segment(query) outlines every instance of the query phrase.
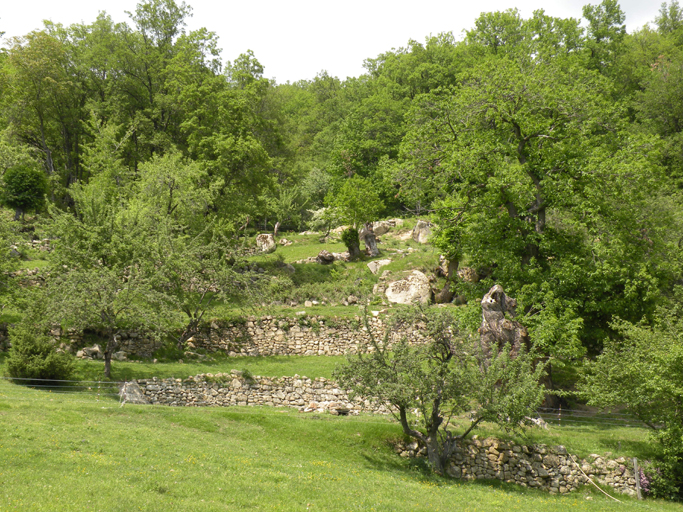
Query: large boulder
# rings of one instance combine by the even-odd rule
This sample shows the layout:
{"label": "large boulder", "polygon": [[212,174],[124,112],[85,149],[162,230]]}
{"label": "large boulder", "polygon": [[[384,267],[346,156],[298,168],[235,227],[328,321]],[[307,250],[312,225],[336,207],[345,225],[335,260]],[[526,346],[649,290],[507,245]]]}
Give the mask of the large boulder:
{"label": "large boulder", "polygon": [[381,221],[373,223],[373,231],[376,236],[380,236],[385,234],[391,230],[395,226],[387,221]]}
{"label": "large boulder", "polygon": [[430,223],[419,219],[411,234],[412,239],[417,242],[423,244],[427,242],[429,237],[432,233]]}
{"label": "large boulder", "polygon": [[325,265],[333,263],[335,260],[335,256],[331,253],[325,249],[321,250],[316,258],[316,261],[321,264]]}
{"label": "large boulder", "polygon": [[403,279],[390,283],[386,289],[385,294],[388,300],[393,303],[406,304],[410,304],[419,302],[424,303],[430,302],[431,294],[431,289],[429,280],[425,274],[419,271],[414,270],[411,275]]}
{"label": "large boulder", "polygon": [[148,400],[139,386],[136,381],[132,381],[123,383],[120,388],[119,393],[122,403],[141,404],[149,404]]}
{"label": "large boulder", "polygon": [[273,234],[259,234],[256,238],[256,243],[259,251],[266,253],[271,253],[275,251],[277,247]]}
{"label": "large boulder", "polygon": [[367,266],[369,269],[373,274],[377,274],[380,268],[387,265],[391,263],[391,259],[382,259],[380,260],[375,260],[368,263]]}

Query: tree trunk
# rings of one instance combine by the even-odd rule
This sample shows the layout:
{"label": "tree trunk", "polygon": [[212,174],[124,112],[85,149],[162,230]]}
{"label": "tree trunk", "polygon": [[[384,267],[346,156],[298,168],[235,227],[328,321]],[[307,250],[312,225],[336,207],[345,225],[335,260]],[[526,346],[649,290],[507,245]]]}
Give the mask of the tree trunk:
{"label": "tree trunk", "polygon": [[112,351],[107,348],[105,351],[104,355],[105,365],[104,374],[106,378],[111,378],[111,363]]}
{"label": "tree trunk", "polygon": [[359,244],[354,243],[348,246],[349,253],[349,260],[354,261],[361,257],[361,253]]}
{"label": "tree trunk", "polygon": [[114,332],[110,331],[109,337],[106,345],[104,354],[105,364],[105,369],[104,373],[106,378],[111,378],[111,363],[112,355],[115,351],[118,346],[118,341]]}
{"label": "tree trunk", "polygon": [[375,257],[379,255],[379,250],[376,242],[376,238],[373,227],[372,222],[367,222],[369,223],[365,223],[366,234],[364,236],[365,248],[369,250],[371,257]]}
{"label": "tree trunk", "polygon": [[274,239],[277,238],[278,234],[279,227],[280,225],[280,221],[276,222],[274,229],[274,234],[273,232]]}
{"label": "tree trunk", "polygon": [[435,294],[435,303],[440,304],[449,303],[453,299],[454,293],[451,289],[451,285],[454,277],[456,275],[459,264],[459,260],[447,260],[447,267],[445,272],[446,282],[441,291]]}
{"label": "tree trunk", "polygon": [[200,320],[196,318],[192,318],[188,324],[186,328],[181,334],[178,340],[177,346],[178,350],[183,350],[184,346],[188,339],[192,338],[199,331],[198,326]]}
{"label": "tree trunk", "polygon": [[444,466],[444,462],[442,456],[438,438],[435,436],[428,436],[426,444],[429,462],[434,472],[440,475],[445,475]]}
{"label": "tree trunk", "polygon": [[18,221],[24,217],[24,213],[23,209],[19,208],[15,208],[15,212],[14,221]]}

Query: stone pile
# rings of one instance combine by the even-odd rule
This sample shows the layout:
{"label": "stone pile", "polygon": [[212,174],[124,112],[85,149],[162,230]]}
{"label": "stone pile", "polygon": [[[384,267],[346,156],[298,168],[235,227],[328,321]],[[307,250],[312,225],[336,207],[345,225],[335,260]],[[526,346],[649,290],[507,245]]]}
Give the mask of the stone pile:
{"label": "stone pile", "polygon": [[269,406],[294,407],[304,412],[329,412],[333,414],[357,414],[361,412],[387,413],[385,406],[378,406],[360,399],[350,400],[347,391],[338,388],[333,381],[323,378],[310,379],[301,376],[273,378],[256,376],[247,378],[240,371],[234,370],[230,373],[203,374],[185,379],[141,379],[136,381],[143,396],[149,403],[176,406]]}
{"label": "stone pile", "polygon": [[[587,459],[580,459],[567,453],[564,446],[533,445],[529,446],[503,442],[490,438],[480,440],[475,437],[471,440],[466,440],[456,449],[447,472],[453,477],[470,480],[479,479],[497,479],[527,487],[538,488],[554,494],[563,494],[576,490],[589,483],[587,477],[597,483],[609,486],[621,493],[635,496],[636,486],[632,464],[623,457],[613,460],[593,454]],[[416,442],[396,444],[395,450],[403,457],[426,456],[426,448],[422,447]]]}

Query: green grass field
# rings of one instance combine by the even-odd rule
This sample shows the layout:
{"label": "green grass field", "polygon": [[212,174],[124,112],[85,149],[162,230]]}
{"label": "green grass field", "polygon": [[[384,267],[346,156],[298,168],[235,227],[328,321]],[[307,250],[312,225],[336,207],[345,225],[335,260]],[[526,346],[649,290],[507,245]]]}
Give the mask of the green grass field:
{"label": "green grass field", "polygon": [[682,505],[651,501],[639,502],[620,496],[623,504],[614,503],[588,487],[565,498],[496,482],[461,482],[433,476],[423,462],[400,458],[391,450],[390,441],[399,437],[399,427],[387,418],[376,416],[346,417],[301,414],[294,411],[271,408],[174,408],[126,405],[121,408],[117,400],[96,401],[82,394],[65,395],[28,389],[0,381],[0,511],[229,511],[233,510],[410,511],[461,511],[670,510],[683,510]]}

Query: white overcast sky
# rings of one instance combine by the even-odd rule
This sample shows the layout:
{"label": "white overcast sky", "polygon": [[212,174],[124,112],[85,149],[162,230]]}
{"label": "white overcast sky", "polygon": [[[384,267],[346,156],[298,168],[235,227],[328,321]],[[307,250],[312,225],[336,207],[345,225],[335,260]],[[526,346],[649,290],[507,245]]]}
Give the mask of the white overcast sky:
{"label": "white overcast sky", "polygon": [[[186,2],[193,7],[193,16],[188,23],[188,30],[204,27],[218,34],[223,60],[232,60],[250,48],[265,68],[265,76],[276,79],[278,83],[314,78],[321,69],[342,79],[363,74],[363,61],[386,51],[404,46],[411,39],[423,42],[427,36],[452,31],[458,39],[464,29],[471,29],[479,13],[518,7],[523,17],[529,17],[534,10],[543,8],[549,16],[581,18],[582,5],[597,1],[485,0],[474,1],[448,0],[424,0],[420,2],[401,0],[346,0],[338,2],[311,0],[191,0]],[[134,11],[137,0],[4,0],[0,10],[0,30],[8,37],[22,35],[41,27],[44,19],[66,25],[94,21],[99,11],[105,11],[116,21],[129,21],[125,11]],[[626,29],[630,32],[653,20],[659,9],[660,0],[621,0],[620,5],[626,16]]]}

